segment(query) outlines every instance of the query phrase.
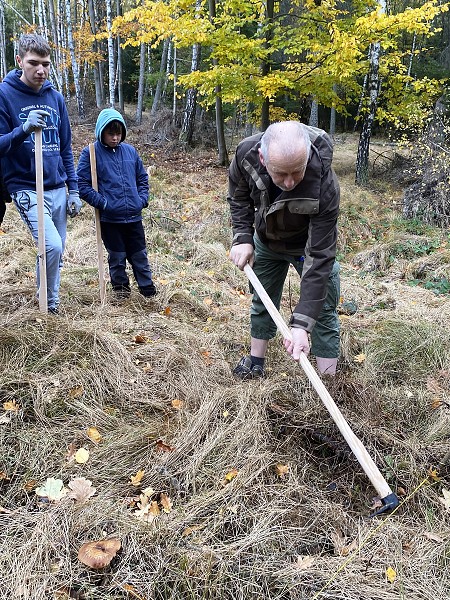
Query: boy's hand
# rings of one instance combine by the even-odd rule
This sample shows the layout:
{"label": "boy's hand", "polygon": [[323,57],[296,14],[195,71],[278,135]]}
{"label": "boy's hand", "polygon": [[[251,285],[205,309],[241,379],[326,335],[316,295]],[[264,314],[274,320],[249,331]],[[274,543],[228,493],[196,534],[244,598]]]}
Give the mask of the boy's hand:
{"label": "boy's hand", "polygon": [[79,192],[73,190],[69,192],[67,199],[67,211],[68,215],[72,218],[76,216],[80,212],[82,205],[82,203],[79,196]]}
{"label": "boy's hand", "polygon": [[36,109],[29,112],[26,122],[23,124],[23,128],[24,132],[28,134],[37,129],[41,129],[46,127],[46,122],[45,118],[51,114],[44,110],[40,109]]}

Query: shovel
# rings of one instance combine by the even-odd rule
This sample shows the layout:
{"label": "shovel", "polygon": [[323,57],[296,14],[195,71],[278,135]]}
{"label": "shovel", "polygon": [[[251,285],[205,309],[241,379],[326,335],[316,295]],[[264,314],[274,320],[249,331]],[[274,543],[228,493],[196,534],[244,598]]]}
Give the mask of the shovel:
{"label": "shovel", "polygon": [[[391,489],[362,443],[353,432],[321,380],[304,353],[301,353],[299,362],[303,369],[346,441],[355,456],[379,495],[382,503],[381,507],[370,516],[375,516],[392,510],[399,505],[398,497]],[[246,275],[284,338],[292,341],[291,332],[249,264],[243,268]]]}
{"label": "shovel", "polygon": [[47,300],[47,283],[46,260],[45,225],[44,202],[43,167],[42,136],[42,130],[38,129],[34,132],[35,140],[35,161],[36,183],[37,208],[38,222],[38,253],[39,275],[39,310],[44,313],[48,313]]}

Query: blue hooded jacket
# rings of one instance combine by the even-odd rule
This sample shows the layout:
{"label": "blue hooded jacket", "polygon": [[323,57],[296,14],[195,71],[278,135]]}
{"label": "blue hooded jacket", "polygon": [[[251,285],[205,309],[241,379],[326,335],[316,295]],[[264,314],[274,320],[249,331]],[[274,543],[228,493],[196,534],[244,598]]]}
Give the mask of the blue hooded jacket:
{"label": "blue hooded jacket", "polygon": [[[81,198],[95,208],[99,209],[101,221],[113,223],[128,223],[142,220],[141,210],[148,206],[149,185],[148,177],[138,153],[134,147],[124,142],[127,133],[125,121],[120,113],[113,109],[109,108],[101,111],[97,119],[95,130],[96,141],[94,144],[97,172],[98,191],[93,189],[90,161],[89,147],[85,147],[81,153],[77,170]],[[102,134],[104,130],[112,121],[118,121],[122,124],[123,132],[120,144],[115,148],[108,147],[102,141]]]}
{"label": "blue hooded jacket", "polygon": [[63,96],[57,91],[49,81],[45,81],[40,90],[36,91],[21,81],[22,70],[16,69],[8,73],[0,86],[0,149],[1,167],[5,183],[10,194],[22,190],[36,189],[34,133],[28,134],[23,131],[23,126],[31,110],[42,109],[50,113],[50,117],[46,117],[47,125],[42,131],[43,153],[43,181],[45,190],[60,188],[67,184],[68,190],[77,190],[77,181],[71,144],[71,132],[69,119]]}

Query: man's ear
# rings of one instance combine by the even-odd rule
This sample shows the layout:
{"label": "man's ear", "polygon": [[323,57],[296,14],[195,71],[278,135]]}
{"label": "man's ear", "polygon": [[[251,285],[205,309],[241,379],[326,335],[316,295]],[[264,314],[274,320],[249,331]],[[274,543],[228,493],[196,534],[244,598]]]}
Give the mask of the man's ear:
{"label": "man's ear", "polygon": [[16,55],[16,61],[19,67],[22,68],[22,60],[20,56],[18,55]]}
{"label": "man's ear", "polygon": [[262,152],[260,148],[258,148],[258,152],[260,161],[263,166],[265,166],[265,163],[264,158]]}

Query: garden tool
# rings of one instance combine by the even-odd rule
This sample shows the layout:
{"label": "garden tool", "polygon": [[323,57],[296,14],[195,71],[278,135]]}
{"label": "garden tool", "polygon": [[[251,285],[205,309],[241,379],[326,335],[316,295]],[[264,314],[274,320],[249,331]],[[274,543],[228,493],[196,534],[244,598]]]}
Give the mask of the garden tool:
{"label": "garden tool", "polygon": [[[95,224],[97,248],[98,266],[98,274],[100,293],[100,300],[102,304],[105,302],[106,292],[106,287],[104,265],[104,253],[101,235],[101,228],[99,211],[96,207],[95,212]],[[91,172],[91,180],[93,189],[98,192],[97,169],[96,164],[95,147],[93,143],[89,143],[90,164]]]}
{"label": "garden tool", "polygon": [[[399,502],[397,495],[393,492],[362,443],[353,432],[305,354],[301,353],[299,362],[303,369],[346,441],[355,456],[379,495],[383,505],[370,516],[375,516],[392,510],[398,506]],[[290,330],[251,267],[248,263],[244,268],[245,273],[276,325],[278,329],[285,339],[292,340],[292,335]]]}
{"label": "garden tool", "polygon": [[43,167],[42,136],[42,129],[38,129],[34,131],[35,141],[35,161],[36,183],[37,208],[38,220],[38,253],[39,275],[39,310],[44,313],[48,313],[47,300],[47,283],[46,260],[45,225],[44,202]]}

